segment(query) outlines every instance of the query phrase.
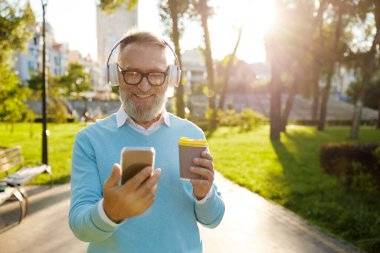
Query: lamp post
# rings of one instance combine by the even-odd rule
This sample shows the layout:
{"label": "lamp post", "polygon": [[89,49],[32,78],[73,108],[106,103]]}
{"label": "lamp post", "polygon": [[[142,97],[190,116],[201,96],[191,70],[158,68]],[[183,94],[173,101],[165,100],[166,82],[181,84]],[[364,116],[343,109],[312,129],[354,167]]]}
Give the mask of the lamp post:
{"label": "lamp post", "polygon": [[42,121],[43,125],[42,136],[42,163],[44,164],[48,164],[48,154],[47,125],[47,117],[46,96],[47,92],[46,75],[46,54],[45,33],[45,12],[47,4],[47,0],[41,0],[43,13],[42,33],[43,41],[43,46],[42,65],[42,69],[43,67],[42,74]]}

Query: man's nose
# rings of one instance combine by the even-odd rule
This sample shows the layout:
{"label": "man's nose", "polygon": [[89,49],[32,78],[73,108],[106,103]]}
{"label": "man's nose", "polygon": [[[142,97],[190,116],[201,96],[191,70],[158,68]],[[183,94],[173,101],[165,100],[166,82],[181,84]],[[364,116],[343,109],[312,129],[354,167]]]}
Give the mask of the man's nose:
{"label": "man's nose", "polygon": [[147,76],[144,76],[141,81],[138,85],[138,88],[143,91],[148,91],[151,87],[147,79]]}

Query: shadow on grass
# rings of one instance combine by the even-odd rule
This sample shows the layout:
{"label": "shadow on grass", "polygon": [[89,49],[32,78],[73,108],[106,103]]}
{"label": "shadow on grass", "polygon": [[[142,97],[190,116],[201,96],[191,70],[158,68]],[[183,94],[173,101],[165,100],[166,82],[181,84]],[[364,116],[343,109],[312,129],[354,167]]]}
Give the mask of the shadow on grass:
{"label": "shadow on grass", "polygon": [[286,199],[284,205],[322,228],[323,230],[332,232],[354,243],[369,252],[380,252],[380,245],[379,240],[375,240],[380,234],[380,229],[373,228],[373,224],[378,223],[380,219],[378,211],[380,203],[369,202],[367,197],[357,192],[350,190],[345,187],[335,178],[329,175],[320,167],[319,156],[320,145],[330,142],[339,142],[346,141],[345,135],[340,135],[334,130],[320,133],[321,132],[312,131],[304,133],[295,131],[290,134],[283,135],[283,142],[272,141],[271,144],[282,167],[282,174],[273,175],[272,180],[281,185],[286,191],[282,199]]}

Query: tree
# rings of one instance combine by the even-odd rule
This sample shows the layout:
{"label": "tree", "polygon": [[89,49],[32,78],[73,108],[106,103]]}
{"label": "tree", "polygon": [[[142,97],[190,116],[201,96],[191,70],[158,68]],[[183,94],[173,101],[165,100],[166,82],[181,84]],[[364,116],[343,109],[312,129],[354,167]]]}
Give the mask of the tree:
{"label": "tree", "polygon": [[76,97],[78,100],[80,96],[80,93],[84,91],[88,91],[92,89],[91,84],[91,74],[87,73],[86,72],[84,68],[81,64],[74,62],[73,62],[69,64],[66,74],[58,79],[58,83],[59,87],[63,89],[65,91],[65,95],[69,97],[73,95],[74,92]]}
{"label": "tree", "polygon": [[314,8],[313,3],[309,1],[298,1],[300,2],[284,5],[278,16],[281,26],[276,37],[281,42],[279,46],[281,47],[282,57],[285,61],[281,66],[281,76],[284,76],[282,81],[287,91],[287,98],[284,109],[281,113],[281,121],[280,130],[285,132],[289,116],[292,109],[296,94],[299,90],[305,93],[309,88],[300,84],[307,84],[309,79],[310,79],[307,74],[307,70],[310,66],[310,53],[308,47],[310,44],[310,34],[312,30],[312,19]]}
{"label": "tree", "polygon": [[228,89],[228,85],[230,73],[231,68],[233,63],[236,59],[236,53],[239,46],[242,33],[243,29],[243,27],[238,28],[238,37],[236,42],[232,53],[226,57],[226,59],[222,62],[227,62],[225,67],[223,80],[221,88],[219,103],[219,107],[218,105],[219,110],[223,110],[224,106],[225,99]]}
{"label": "tree", "polygon": [[323,87],[321,106],[317,129],[320,131],[324,131],[326,119],[327,113],[327,108],[331,87],[332,78],[334,74],[335,66],[339,56],[339,47],[341,35],[343,29],[342,25],[342,21],[344,12],[345,4],[343,1],[337,1],[336,10],[336,16],[335,33],[333,45],[330,52],[331,52],[330,57],[327,62],[327,71],[326,84],[324,88]]}
{"label": "tree", "polygon": [[35,17],[30,5],[28,1],[23,10],[19,5],[18,7],[18,1],[0,1],[0,65],[3,66],[7,65],[11,68],[13,63],[9,61],[16,50],[23,50],[26,42],[28,41],[32,34],[32,26],[35,22]]}
{"label": "tree", "polygon": [[3,121],[11,123],[11,131],[13,131],[13,127],[14,123],[23,120],[25,115],[28,111],[27,106],[24,102],[27,98],[30,92],[27,87],[22,87],[20,81],[16,75],[15,72],[9,69],[9,66],[5,65],[0,65],[0,102],[0,121]]}
{"label": "tree", "polygon": [[[72,93],[68,91],[70,88],[66,86],[63,80],[68,81],[67,75],[62,77],[59,76],[55,77],[50,75],[50,71],[47,74],[47,84],[48,82],[47,90],[48,88],[47,97],[47,107],[48,119],[58,123],[63,123],[67,122],[67,117],[70,113],[69,112],[68,107],[63,96],[61,95],[70,94]],[[31,78],[27,82],[28,87],[32,91],[28,99],[37,101],[41,100],[42,78],[42,72],[31,75]],[[73,91],[77,91],[74,83],[73,87]],[[80,90],[78,91],[80,92],[88,89]]]}
{"label": "tree", "polygon": [[0,83],[0,120],[10,122],[13,130],[13,123],[24,119],[24,117],[27,112],[27,105],[23,102],[28,96],[29,92],[27,88],[21,86],[21,82],[13,70],[10,70],[13,66],[12,56],[14,55],[16,50],[23,50],[26,43],[33,33],[31,27],[35,22],[35,18],[29,3],[27,3],[23,9],[18,4],[18,2],[0,1]]}
{"label": "tree", "polygon": [[98,5],[101,9],[101,10],[106,12],[107,14],[111,14],[115,11],[121,7],[119,6],[125,5],[127,10],[131,10],[135,8],[137,6],[138,2],[138,0],[101,0]]}
{"label": "tree", "polygon": [[[281,90],[282,86],[281,75],[281,66],[284,66],[286,62],[285,55],[282,51],[283,49],[281,42],[280,44],[282,34],[281,29],[279,25],[275,25],[266,35],[265,40],[265,44],[267,53],[271,66],[270,98],[270,141],[280,141],[281,119]],[[275,6],[277,11],[277,15],[281,17],[281,12],[285,9],[284,4],[282,0],[275,1]]]}
{"label": "tree", "polygon": [[212,8],[208,4],[208,0],[194,0],[192,2],[194,7],[196,11],[200,17],[204,35],[204,42],[205,46],[204,51],[206,67],[208,83],[209,101],[209,107],[212,112],[210,127],[211,129],[215,129],[216,125],[216,121],[215,98],[215,89],[214,72],[211,47],[210,36],[208,25],[208,19],[212,14]]}
{"label": "tree", "polygon": [[318,8],[316,11],[317,15],[313,19],[310,38],[311,40],[308,47],[308,52],[309,50],[311,60],[309,68],[311,88],[312,97],[311,118],[313,121],[317,121],[318,117],[320,96],[319,82],[321,75],[322,69],[324,62],[325,43],[324,32],[324,19],[323,17],[327,8],[328,0],[320,0]]}
{"label": "tree", "polygon": [[[166,33],[169,35],[173,42],[175,47],[175,52],[177,56],[180,65],[182,65],[181,56],[181,50],[180,46],[179,41],[184,30],[183,17],[188,9],[189,7],[189,0],[182,1],[178,0],[166,0],[160,2],[160,14],[162,22],[166,25]],[[183,118],[185,115],[184,106],[184,89],[182,81],[182,77],[178,87],[175,91],[175,97],[176,113],[178,116]]]}
{"label": "tree", "polygon": [[368,51],[359,53],[361,57],[362,61],[362,72],[363,84],[360,89],[358,95],[355,105],[352,127],[351,128],[351,139],[358,139],[360,125],[361,113],[366,94],[369,88],[371,83],[371,79],[374,73],[375,69],[375,58],[377,53],[379,53],[380,39],[380,2],[375,0],[361,0],[358,4],[358,17],[362,20],[366,19],[368,14],[371,13],[373,14],[375,21],[375,34],[372,41],[370,49]]}

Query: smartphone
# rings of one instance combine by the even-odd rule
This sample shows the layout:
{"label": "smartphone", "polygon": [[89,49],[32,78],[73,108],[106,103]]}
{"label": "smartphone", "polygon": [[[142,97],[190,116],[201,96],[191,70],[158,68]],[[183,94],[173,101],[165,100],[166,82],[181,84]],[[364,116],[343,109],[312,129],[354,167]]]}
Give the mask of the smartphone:
{"label": "smartphone", "polygon": [[152,147],[124,147],[121,152],[121,160],[120,162],[122,170],[122,179],[121,183],[123,184],[134,176],[140,171],[144,168],[151,165],[154,169],[155,149]]}

